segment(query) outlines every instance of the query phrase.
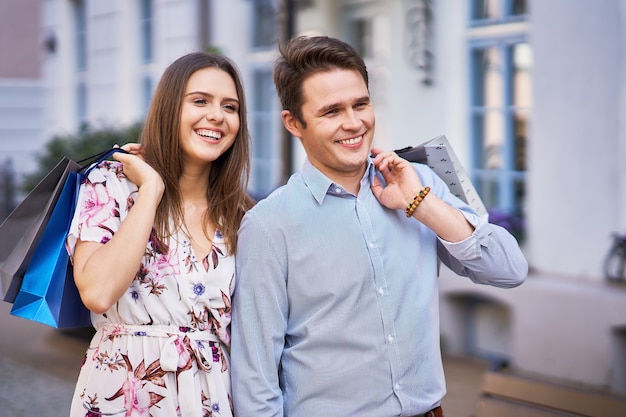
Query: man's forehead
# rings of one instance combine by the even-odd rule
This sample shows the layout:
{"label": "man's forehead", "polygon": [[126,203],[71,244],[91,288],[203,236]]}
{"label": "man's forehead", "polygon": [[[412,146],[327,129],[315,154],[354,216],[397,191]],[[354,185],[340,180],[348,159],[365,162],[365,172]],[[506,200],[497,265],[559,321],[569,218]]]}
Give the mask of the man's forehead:
{"label": "man's forehead", "polygon": [[320,71],[310,75],[304,79],[302,87],[303,103],[325,106],[334,103],[338,105],[345,103],[351,104],[356,101],[362,101],[365,97],[369,97],[369,92],[364,80],[358,71],[354,70],[336,69],[325,71]]}

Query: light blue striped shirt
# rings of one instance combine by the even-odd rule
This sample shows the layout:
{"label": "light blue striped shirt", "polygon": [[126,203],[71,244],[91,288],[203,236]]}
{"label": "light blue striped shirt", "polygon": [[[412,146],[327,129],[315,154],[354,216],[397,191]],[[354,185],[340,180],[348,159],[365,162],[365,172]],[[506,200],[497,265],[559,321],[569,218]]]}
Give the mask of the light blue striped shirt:
{"label": "light blue striped shirt", "polygon": [[369,186],[376,171],[370,161],[357,196],[352,195],[326,177],[307,161],[301,172],[294,174],[287,184],[259,203],[244,217],[239,233],[236,261],[236,280],[232,313],[232,380],[235,415],[240,417],[279,416],[356,416],[363,417],[408,416],[424,413],[439,404],[446,391],[439,344],[439,315],[437,279],[438,257],[454,271],[476,282],[501,287],[513,287],[524,281],[529,267],[514,238],[502,228],[483,222],[475,212],[448,191],[447,186],[426,165],[414,164],[422,182],[443,200],[459,208],[476,229],[470,238],[454,244],[440,240],[432,231],[413,218],[408,219],[402,210],[388,210],[377,201]]}

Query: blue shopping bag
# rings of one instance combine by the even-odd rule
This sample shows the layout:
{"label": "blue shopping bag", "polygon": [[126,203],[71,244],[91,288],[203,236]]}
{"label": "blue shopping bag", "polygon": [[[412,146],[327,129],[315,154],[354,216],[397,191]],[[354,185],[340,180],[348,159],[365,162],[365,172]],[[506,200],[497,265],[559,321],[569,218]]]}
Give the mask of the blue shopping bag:
{"label": "blue shopping bag", "polygon": [[65,244],[70,225],[76,208],[79,187],[82,179],[88,175],[89,171],[114,153],[123,150],[115,148],[87,159],[96,158],[96,162],[89,166],[80,167],[68,173],[61,192],[25,273],[11,310],[11,315],[42,323],[57,328],[67,328],[86,327],[91,325],[90,312],[82,303],[73,278],[73,270]]}
{"label": "blue shopping bag", "polygon": [[3,300],[10,303],[14,302],[22,282],[24,275],[51,215],[62,189],[68,173],[80,169],[79,164],[65,157],[44,177],[0,225],[0,284]]}

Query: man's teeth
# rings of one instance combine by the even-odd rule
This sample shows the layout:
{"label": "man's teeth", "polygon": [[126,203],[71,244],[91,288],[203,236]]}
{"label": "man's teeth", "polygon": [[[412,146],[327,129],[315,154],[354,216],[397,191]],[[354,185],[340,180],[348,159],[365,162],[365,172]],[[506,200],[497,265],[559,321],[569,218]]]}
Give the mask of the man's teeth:
{"label": "man's teeth", "polygon": [[219,139],[221,138],[221,134],[218,132],[211,130],[203,129],[197,130],[197,132],[200,136],[211,138],[214,139]]}
{"label": "man's teeth", "polygon": [[359,137],[348,139],[338,141],[338,143],[343,144],[350,145],[355,144],[361,141],[362,137],[363,136],[359,136]]}

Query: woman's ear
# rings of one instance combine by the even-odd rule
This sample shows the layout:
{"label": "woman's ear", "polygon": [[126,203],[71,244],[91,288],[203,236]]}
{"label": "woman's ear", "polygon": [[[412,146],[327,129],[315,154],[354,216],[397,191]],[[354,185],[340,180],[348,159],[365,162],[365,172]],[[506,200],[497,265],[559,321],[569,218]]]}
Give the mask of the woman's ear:
{"label": "woman's ear", "polygon": [[287,110],[283,110],[281,113],[282,120],[285,127],[294,137],[300,138],[303,137],[301,133],[302,127],[301,123],[297,119],[291,112]]}

